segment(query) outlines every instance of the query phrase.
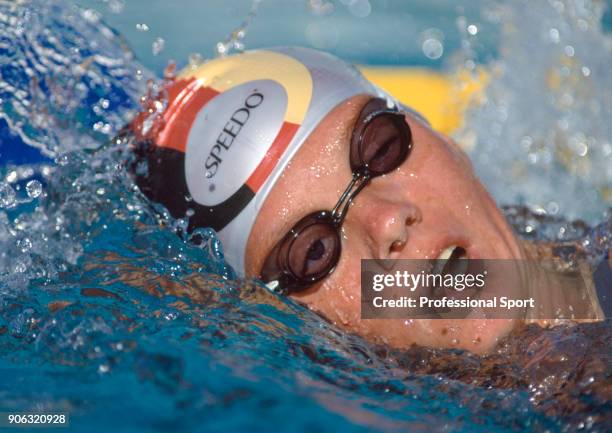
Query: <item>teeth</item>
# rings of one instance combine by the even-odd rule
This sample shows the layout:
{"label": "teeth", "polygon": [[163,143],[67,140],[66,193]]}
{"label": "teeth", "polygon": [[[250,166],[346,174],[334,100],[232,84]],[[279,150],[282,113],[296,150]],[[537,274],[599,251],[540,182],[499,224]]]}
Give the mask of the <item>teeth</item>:
{"label": "teeth", "polygon": [[453,252],[457,247],[456,245],[451,245],[440,253],[440,255],[435,259],[440,260],[448,260],[451,256]]}
{"label": "teeth", "polygon": [[452,256],[457,246],[451,245],[441,252],[434,262],[434,266],[431,273],[437,274],[441,274],[445,268],[448,262]]}

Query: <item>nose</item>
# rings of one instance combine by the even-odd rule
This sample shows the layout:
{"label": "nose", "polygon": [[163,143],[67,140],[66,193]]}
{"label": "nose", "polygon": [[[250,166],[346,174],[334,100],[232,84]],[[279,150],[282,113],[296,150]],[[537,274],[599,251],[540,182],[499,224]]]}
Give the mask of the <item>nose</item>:
{"label": "nose", "polygon": [[389,194],[371,193],[364,191],[356,200],[347,215],[347,223],[353,223],[365,237],[375,259],[395,258],[408,242],[410,227],[420,222],[422,217],[418,207],[405,199],[389,197]]}

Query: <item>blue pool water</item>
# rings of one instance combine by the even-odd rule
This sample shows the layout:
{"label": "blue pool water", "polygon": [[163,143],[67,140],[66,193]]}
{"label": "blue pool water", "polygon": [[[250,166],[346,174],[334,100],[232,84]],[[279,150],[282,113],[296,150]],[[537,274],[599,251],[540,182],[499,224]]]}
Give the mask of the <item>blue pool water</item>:
{"label": "blue pool water", "polygon": [[[222,248],[211,231],[201,230],[196,244],[177,234],[186,222],[167,219],[138,193],[121,165],[126,147],[111,139],[139,107],[139,99],[167,59],[146,54],[136,58],[121,34],[107,26],[98,13],[58,0],[0,4],[0,412],[69,412],[72,432],[212,431],[430,432],[611,431],[609,390],[611,353],[610,322],[543,331],[532,327],[508,338],[497,353],[482,358],[457,351],[416,349],[401,352],[375,346],[341,331],[312,312],[266,291],[257,282],[238,280],[223,260]],[[445,56],[453,52],[462,64],[498,59],[497,68],[509,68],[512,74],[500,73],[486,104],[468,113],[468,125],[457,138],[477,138],[470,156],[501,204],[526,205],[506,207],[506,215],[523,237],[578,245],[590,262],[602,261],[611,245],[612,220],[605,210],[610,204],[610,106],[609,56],[587,50],[594,44],[609,54],[612,44],[600,27],[600,2],[531,2],[534,22],[526,21],[524,31],[504,30],[498,14],[510,20],[524,7],[481,3],[459,11],[443,2],[431,2],[446,14],[440,23],[420,9],[404,12],[426,29],[452,23],[462,16],[483,21],[496,34],[482,43],[469,37],[448,42]],[[537,79],[557,64],[553,57],[524,66],[528,42],[553,54],[571,43],[548,47],[549,39],[540,39],[542,22],[566,35],[585,63],[561,71],[574,84],[561,93],[529,96],[522,91],[537,91]],[[453,68],[453,60],[427,58],[417,47],[391,56],[394,61]],[[119,28],[141,22],[111,0],[93,4],[100,10],[117,9],[107,20]],[[587,151],[578,167],[557,157],[548,133],[567,140],[566,153]],[[518,176],[515,188],[506,188],[498,173],[487,172],[487,155],[499,155],[501,169]],[[532,105],[537,97],[539,116],[503,113],[508,101]],[[591,106],[567,106],[567,102],[589,91]],[[330,43],[314,26],[305,42]],[[337,52],[358,53],[360,48],[337,42]],[[584,83],[577,75],[588,63],[590,81]],[[517,145],[494,151],[504,137]],[[367,56],[353,60],[379,62],[385,57]],[[305,2],[295,4],[308,14]],[[265,23],[264,2],[259,16]],[[256,42],[269,42],[263,33]],[[346,15],[341,1],[335,7]]]}

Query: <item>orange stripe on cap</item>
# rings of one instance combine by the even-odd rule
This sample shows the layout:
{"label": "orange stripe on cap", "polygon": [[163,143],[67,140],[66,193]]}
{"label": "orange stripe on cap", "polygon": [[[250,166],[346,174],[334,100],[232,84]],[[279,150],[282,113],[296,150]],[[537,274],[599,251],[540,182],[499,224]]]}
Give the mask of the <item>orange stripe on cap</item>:
{"label": "orange stripe on cap", "polygon": [[281,157],[287,148],[293,137],[299,128],[298,124],[288,122],[284,122],[274,141],[261,162],[246,181],[246,185],[256,194],[268,178],[276,166]]}
{"label": "orange stripe on cap", "polygon": [[196,116],[203,106],[220,93],[213,88],[200,86],[199,80],[193,80],[188,83],[177,95],[164,114],[164,127],[158,136],[157,145],[163,147],[173,149],[184,153],[186,148],[189,133]]}

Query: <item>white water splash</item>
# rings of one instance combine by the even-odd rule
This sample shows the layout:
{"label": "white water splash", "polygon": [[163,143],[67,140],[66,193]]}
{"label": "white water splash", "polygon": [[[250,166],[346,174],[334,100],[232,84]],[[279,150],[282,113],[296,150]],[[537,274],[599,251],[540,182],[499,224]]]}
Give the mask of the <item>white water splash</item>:
{"label": "white water splash", "polygon": [[[472,108],[467,115],[465,128],[457,136],[459,142],[471,137],[476,140],[470,153],[478,173],[494,196],[501,204],[526,204],[538,213],[564,216],[571,219],[582,218],[592,223],[601,219],[605,209],[612,206],[612,82],[609,75],[612,68],[612,38],[602,32],[601,21],[604,5],[596,1],[523,0],[495,6],[484,13],[486,19],[497,23],[501,28],[499,58],[486,68],[491,72],[491,81],[483,104]],[[474,62],[469,58],[478,33],[466,27],[464,45],[466,56],[465,65],[474,68]]]}

